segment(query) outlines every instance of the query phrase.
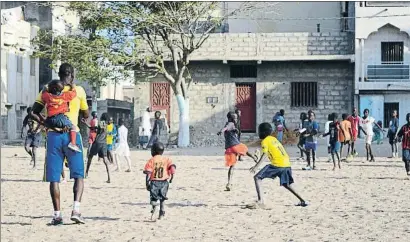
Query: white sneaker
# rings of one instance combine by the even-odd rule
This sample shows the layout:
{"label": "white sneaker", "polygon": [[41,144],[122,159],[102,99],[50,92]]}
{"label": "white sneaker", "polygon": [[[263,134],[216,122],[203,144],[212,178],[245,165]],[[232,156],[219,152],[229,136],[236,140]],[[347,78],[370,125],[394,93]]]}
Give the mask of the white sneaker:
{"label": "white sneaker", "polygon": [[78,146],[71,143],[69,143],[68,148],[72,150],[77,152],[81,152],[81,150]]}

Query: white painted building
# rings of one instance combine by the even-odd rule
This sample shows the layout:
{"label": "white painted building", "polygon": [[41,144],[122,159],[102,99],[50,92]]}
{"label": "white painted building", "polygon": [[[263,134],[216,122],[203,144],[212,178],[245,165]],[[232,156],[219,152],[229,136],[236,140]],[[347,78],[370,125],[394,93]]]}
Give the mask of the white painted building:
{"label": "white painted building", "polygon": [[19,138],[23,120],[26,113],[26,108],[33,104],[38,93],[39,87],[39,60],[31,58],[32,50],[30,47],[30,40],[35,37],[39,28],[34,26],[27,22],[19,18],[4,22],[1,26],[1,113],[2,127],[1,138],[14,139]]}
{"label": "white painted building", "polygon": [[377,120],[382,120],[384,127],[388,124],[388,120],[391,116],[391,112],[396,108],[399,112],[400,124],[404,124],[406,113],[410,113],[410,77],[409,73],[410,61],[410,2],[372,2],[355,2],[355,13],[356,17],[355,26],[355,104],[359,106],[361,114],[365,108],[370,109],[371,115]]}

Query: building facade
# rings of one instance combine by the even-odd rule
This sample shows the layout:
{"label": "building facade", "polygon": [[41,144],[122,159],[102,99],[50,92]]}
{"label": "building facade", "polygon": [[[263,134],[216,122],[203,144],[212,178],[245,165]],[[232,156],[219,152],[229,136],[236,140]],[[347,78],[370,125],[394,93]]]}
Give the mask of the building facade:
{"label": "building facade", "polygon": [[410,113],[410,78],[409,74],[410,58],[410,2],[394,2],[396,1],[374,2],[355,2],[355,9],[356,16],[355,29],[355,105],[359,107],[361,114],[366,107],[370,110],[372,116],[377,120],[381,120],[386,129],[393,110],[399,110],[399,116],[400,124],[404,124],[406,113]]}
{"label": "building facade", "polygon": [[[191,143],[198,146],[207,145],[215,145],[224,141],[215,134],[225,125],[227,112],[234,110],[237,106],[242,112],[242,129],[246,132],[245,137],[254,137],[258,124],[262,122],[271,122],[274,115],[281,109],[285,109],[288,128],[296,128],[299,122],[299,116],[301,112],[306,112],[310,109],[315,110],[318,121],[323,125],[330,112],[344,113],[349,111],[353,104],[354,67],[353,42],[351,36],[345,31],[312,33],[305,32],[271,33],[234,33],[212,34],[202,47],[194,53],[191,59],[190,69],[193,79],[189,92],[190,102],[190,117]],[[135,89],[135,111],[136,117],[135,125],[139,125],[140,120],[138,116],[148,106],[155,110],[165,110],[167,118],[170,122],[171,135],[177,133],[179,112],[176,100],[171,88],[163,79],[159,78],[150,82],[137,82]]]}
{"label": "building facade", "polygon": [[39,90],[39,59],[31,58],[32,50],[30,47],[30,40],[35,37],[39,27],[34,26],[27,22],[20,18],[5,22],[1,26],[1,119],[2,123],[1,134],[1,139],[9,139],[13,140],[19,138],[23,120],[26,114],[26,109],[34,102]]}

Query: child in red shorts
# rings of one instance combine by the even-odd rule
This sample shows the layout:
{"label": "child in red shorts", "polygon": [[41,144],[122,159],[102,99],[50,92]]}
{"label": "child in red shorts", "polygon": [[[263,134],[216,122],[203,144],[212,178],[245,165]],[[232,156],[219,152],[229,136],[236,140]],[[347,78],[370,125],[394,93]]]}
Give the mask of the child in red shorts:
{"label": "child in red shorts", "polygon": [[229,112],[227,115],[228,121],[225,126],[222,130],[218,132],[218,135],[224,134],[225,140],[225,166],[229,167],[228,174],[228,182],[226,186],[226,191],[231,191],[231,182],[233,174],[234,167],[236,164],[239,156],[243,156],[246,155],[252,158],[256,163],[258,160],[258,151],[254,154],[249,154],[247,146],[241,143],[238,138],[238,131],[237,127],[238,117],[234,112]]}

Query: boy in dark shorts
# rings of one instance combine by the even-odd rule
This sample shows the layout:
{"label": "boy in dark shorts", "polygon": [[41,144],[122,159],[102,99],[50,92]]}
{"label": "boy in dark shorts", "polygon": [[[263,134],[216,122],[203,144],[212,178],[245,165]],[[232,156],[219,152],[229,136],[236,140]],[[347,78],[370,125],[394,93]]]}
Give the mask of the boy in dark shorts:
{"label": "boy in dark shorts", "polygon": [[150,204],[152,205],[151,216],[152,221],[159,201],[160,203],[159,220],[165,216],[164,204],[165,200],[168,200],[167,195],[169,183],[173,183],[172,182],[176,167],[169,158],[162,156],[164,150],[164,146],[161,142],[157,142],[152,145],[151,152],[152,157],[145,165],[143,173],[146,174],[146,187],[150,194]]}
{"label": "boy in dark shorts", "polygon": [[64,86],[61,80],[52,80],[48,85],[47,89],[43,91],[41,97],[44,103],[47,110],[47,117],[44,121],[44,117],[41,115],[37,116],[46,127],[52,129],[58,128],[59,129],[68,129],[70,132],[70,142],[67,147],[76,152],[81,152],[81,150],[76,144],[76,135],[77,135],[75,126],[71,122],[65,113],[69,111],[69,102],[73,100],[77,96],[76,91],[72,83],[70,86],[70,90],[66,92],[63,92]]}
{"label": "boy in dark shorts", "polygon": [[304,160],[304,154],[306,151],[304,146],[305,146],[306,139],[303,135],[306,129],[307,121],[308,123],[307,114],[303,112],[300,115],[300,119],[301,123],[299,125],[299,129],[296,129],[295,131],[299,137],[299,141],[297,147],[299,148],[300,152],[300,158],[297,159],[299,160]]}
{"label": "boy in dark shorts", "polygon": [[227,115],[228,122],[226,123],[224,128],[216,134],[221,135],[223,132],[225,139],[225,162],[226,160],[225,166],[229,167],[228,174],[228,182],[226,186],[226,191],[231,191],[231,182],[233,174],[234,168],[237,162],[238,156],[242,156],[246,155],[252,158],[257,163],[258,157],[257,152],[253,155],[248,152],[248,147],[240,142],[238,138],[238,131],[236,127],[237,119],[237,115],[233,112],[229,112]]}
{"label": "boy in dark shorts", "polygon": [[[309,110],[308,115],[308,120],[305,133],[303,134],[306,139],[305,147],[307,156],[307,166],[302,169],[305,170],[309,170],[316,169],[315,163],[316,159],[317,141],[317,136],[319,131],[319,127],[318,123],[314,120],[315,118],[315,114],[313,111]],[[311,159],[312,161],[312,165],[314,166],[311,166]]]}
{"label": "boy in dark shorts", "polygon": [[337,155],[339,169],[341,169],[340,156],[339,157],[340,143],[338,137],[339,130],[341,130],[340,125],[337,119],[338,119],[338,115],[336,113],[332,113],[331,116],[332,121],[329,125],[329,132],[324,134],[323,133],[323,137],[329,136],[329,143],[333,165],[334,165],[332,170],[334,171],[336,169],[335,154]]}
{"label": "boy in dark shorts", "polygon": [[260,189],[260,184],[263,179],[268,178],[275,179],[273,178],[280,177],[280,185],[285,188],[297,197],[301,202],[297,205],[304,207],[308,205],[305,201],[291,186],[294,182],[292,175],[291,165],[289,156],[280,142],[276,138],[271,135],[273,130],[271,125],[268,123],[263,123],[259,125],[258,130],[259,137],[261,140],[262,154],[257,164],[250,169],[253,174],[259,166],[263,161],[264,156],[267,155],[271,163],[267,165],[258,172],[254,177],[255,184],[258,200],[256,204],[250,205],[246,207],[251,208],[256,208],[257,206],[264,207],[264,202],[262,197],[262,193]]}
{"label": "boy in dark shorts", "polygon": [[[107,127],[108,115],[107,113],[103,113],[96,129],[97,134],[95,140],[92,145],[89,152],[88,157],[87,166],[85,176],[86,179],[88,177],[88,173],[91,165],[92,159],[94,156],[98,155],[99,158],[103,159],[104,164],[106,168],[108,178],[107,183],[110,183],[110,174],[108,166],[107,149],[107,144],[106,140],[107,134]],[[89,124],[87,124],[86,120],[82,120],[85,125],[90,128]]]}
{"label": "boy in dark shorts", "polygon": [[405,164],[405,168],[406,172],[410,179],[410,113],[407,113],[406,118],[407,123],[401,127],[401,128],[397,134],[398,142],[402,142],[402,157],[403,161]]}

